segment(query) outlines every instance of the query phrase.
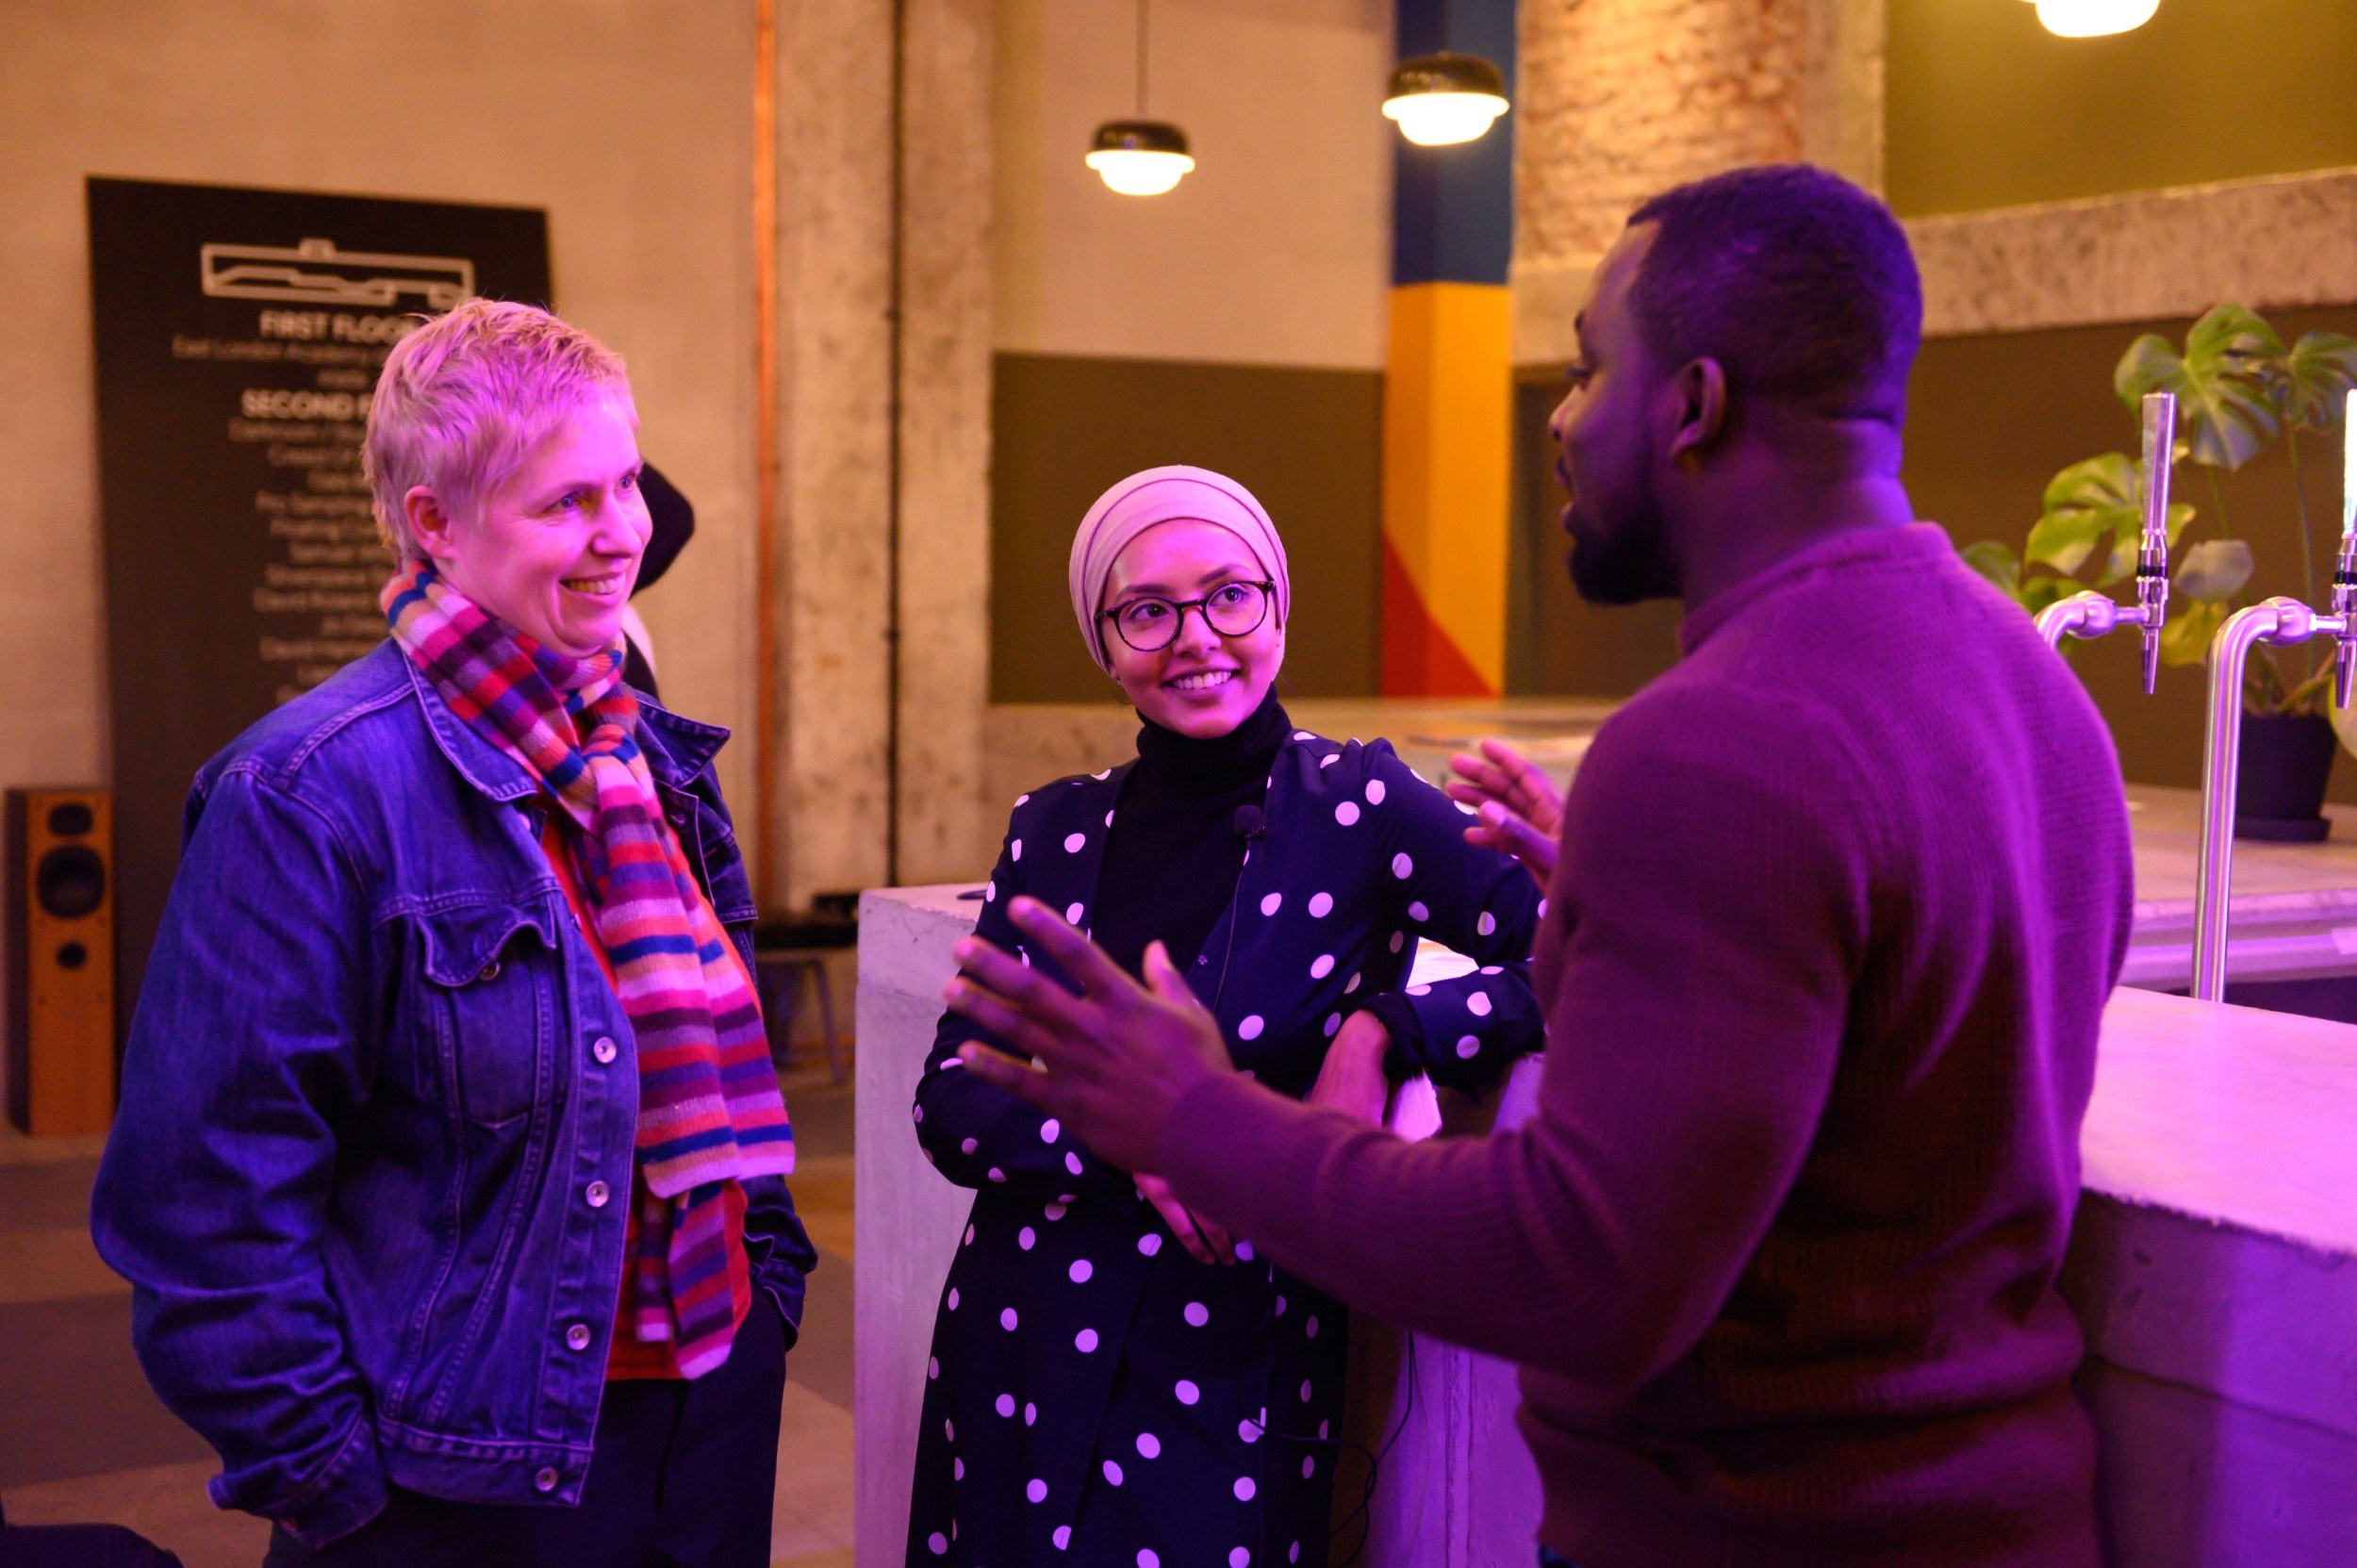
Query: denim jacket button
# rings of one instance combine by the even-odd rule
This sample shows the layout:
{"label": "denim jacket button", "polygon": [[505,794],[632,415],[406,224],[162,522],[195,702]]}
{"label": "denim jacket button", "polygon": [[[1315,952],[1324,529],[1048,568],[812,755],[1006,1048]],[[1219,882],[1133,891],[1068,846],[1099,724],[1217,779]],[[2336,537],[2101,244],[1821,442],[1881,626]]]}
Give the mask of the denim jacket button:
{"label": "denim jacket button", "polygon": [[560,1477],[553,1467],[543,1466],[535,1477],[535,1487],[541,1493],[550,1493],[556,1489]]}
{"label": "denim jacket button", "polygon": [[592,1339],[591,1329],[585,1325],[577,1323],[569,1328],[566,1334],[566,1343],[570,1349],[578,1352],[587,1348]]}
{"label": "denim jacket button", "polygon": [[476,978],[478,982],[487,982],[497,978],[501,971],[500,962],[495,958],[486,963]]}
{"label": "denim jacket button", "polygon": [[690,822],[692,815],[688,808],[681,806],[671,808],[668,814],[669,819],[676,827],[685,827]]}
{"label": "denim jacket button", "polygon": [[600,1036],[592,1046],[593,1058],[601,1065],[610,1065],[616,1058],[618,1051],[616,1044],[610,1036]]}
{"label": "denim jacket button", "polygon": [[607,1183],[601,1180],[591,1181],[587,1186],[585,1193],[586,1202],[594,1209],[605,1207],[610,1196],[610,1189]]}

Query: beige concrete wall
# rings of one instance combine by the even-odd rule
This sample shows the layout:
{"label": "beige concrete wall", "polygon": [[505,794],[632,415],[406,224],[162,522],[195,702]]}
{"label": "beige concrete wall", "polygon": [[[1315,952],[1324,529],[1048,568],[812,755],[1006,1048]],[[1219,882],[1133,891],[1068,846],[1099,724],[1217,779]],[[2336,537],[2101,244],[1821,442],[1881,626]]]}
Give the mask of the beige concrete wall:
{"label": "beige concrete wall", "polygon": [[1378,111],[1390,58],[1390,7],[1382,0],[1156,0],[1151,7],[1149,114],[1182,125],[1199,165],[1168,195],[1140,199],[1112,193],[1081,161],[1098,123],[1135,115],[1134,0],[998,0],[996,75],[997,348],[1015,353],[1366,369],[1381,366],[1390,260],[1392,125]]}
{"label": "beige concrete wall", "polygon": [[559,306],[627,356],[642,416],[642,443],[698,505],[698,540],[641,606],[660,649],[666,692],[683,710],[738,731],[719,767],[733,800],[750,803],[753,718],[750,7],[688,0],[542,0],[529,7],[484,7],[453,0],[145,0],[0,1],[0,184],[9,229],[0,251],[0,468],[12,476],[0,541],[0,784],[107,777],[108,765],[84,178],[88,173],[531,206],[548,209]]}

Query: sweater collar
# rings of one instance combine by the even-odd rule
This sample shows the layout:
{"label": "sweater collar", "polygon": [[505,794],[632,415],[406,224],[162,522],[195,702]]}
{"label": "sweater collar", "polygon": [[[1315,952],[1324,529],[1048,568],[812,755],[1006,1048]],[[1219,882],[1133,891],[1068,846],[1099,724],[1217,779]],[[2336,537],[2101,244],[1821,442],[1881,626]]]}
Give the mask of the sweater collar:
{"label": "sweater collar", "polygon": [[1847,528],[1795,552],[1726,590],[1681,620],[1678,634],[1682,653],[1689,655],[1722,627],[1753,605],[1813,573],[1886,561],[1930,560],[1953,553],[1953,545],[1937,523],[1920,522]]}
{"label": "sweater collar", "polygon": [[1272,688],[1253,714],[1227,734],[1204,739],[1190,738],[1146,718],[1138,734],[1139,772],[1188,793],[1214,793],[1242,785],[1265,775],[1292,723]]}

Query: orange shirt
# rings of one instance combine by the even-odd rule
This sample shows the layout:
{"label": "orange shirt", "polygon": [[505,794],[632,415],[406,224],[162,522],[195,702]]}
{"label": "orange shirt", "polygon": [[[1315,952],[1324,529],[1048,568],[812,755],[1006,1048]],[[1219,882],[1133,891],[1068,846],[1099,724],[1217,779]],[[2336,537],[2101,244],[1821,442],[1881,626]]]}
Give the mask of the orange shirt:
{"label": "orange shirt", "polygon": [[[624,1264],[607,1369],[608,1380],[681,1378],[673,1342],[641,1343],[632,1331],[636,1307],[633,1261],[637,1253],[639,1208],[648,1196],[640,1167],[634,1157],[623,1251]],[[542,832],[542,848],[567,897],[572,914],[611,987],[615,980],[612,964],[597,933],[592,915],[582,892],[561,810],[552,804]],[[745,1195],[739,1182],[730,1180],[723,1194],[725,1245],[734,1328],[741,1329],[751,1305],[750,1267],[744,1241]],[[733,943],[725,944],[731,962],[744,969]],[[746,987],[758,994],[749,974]]]}

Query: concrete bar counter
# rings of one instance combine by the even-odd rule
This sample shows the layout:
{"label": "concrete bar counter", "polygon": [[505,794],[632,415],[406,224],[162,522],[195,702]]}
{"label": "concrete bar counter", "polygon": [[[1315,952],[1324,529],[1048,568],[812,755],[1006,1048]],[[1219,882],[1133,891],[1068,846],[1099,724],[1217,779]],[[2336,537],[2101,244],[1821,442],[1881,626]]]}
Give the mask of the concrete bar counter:
{"label": "concrete bar counter", "polygon": [[[2323,1017],[2167,996],[2189,980],[2195,807],[2192,791],[2132,788],[2140,903],[2124,984],[2106,1011],[2096,1088],[2082,1144],[2086,1185],[2063,1286],[2087,1334],[2089,1357],[2080,1383],[2102,1439],[2101,1494],[2113,1568],[2278,1568],[2357,1564],[2357,812],[2334,811],[2344,844],[2241,846],[2236,862],[2233,993]],[[856,1511],[859,1568],[895,1568],[901,1561],[915,1429],[933,1312],[970,1197],[931,1171],[915,1146],[908,1112],[957,938],[971,929],[976,906],[952,886],[871,892],[862,901],[858,1013]],[[1352,1429],[1372,1447],[1392,1442],[1369,1507],[1361,1562],[1373,1568],[1526,1568],[1538,1510],[1537,1481],[1514,1427],[1511,1368],[1455,1348],[1374,1328],[1354,1351]],[[1438,723],[1400,750],[1429,776],[1462,739]],[[1503,1126],[1528,1113],[1539,1065],[1527,1062],[1492,1109]],[[1404,1093],[1394,1127],[1423,1134],[1439,1121],[1429,1094]],[[1551,772],[1569,773],[1599,712],[1541,754]],[[1427,945],[1423,966],[1462,961]],[[1344,1472],[1343,1511],[1359,1494]]]}

